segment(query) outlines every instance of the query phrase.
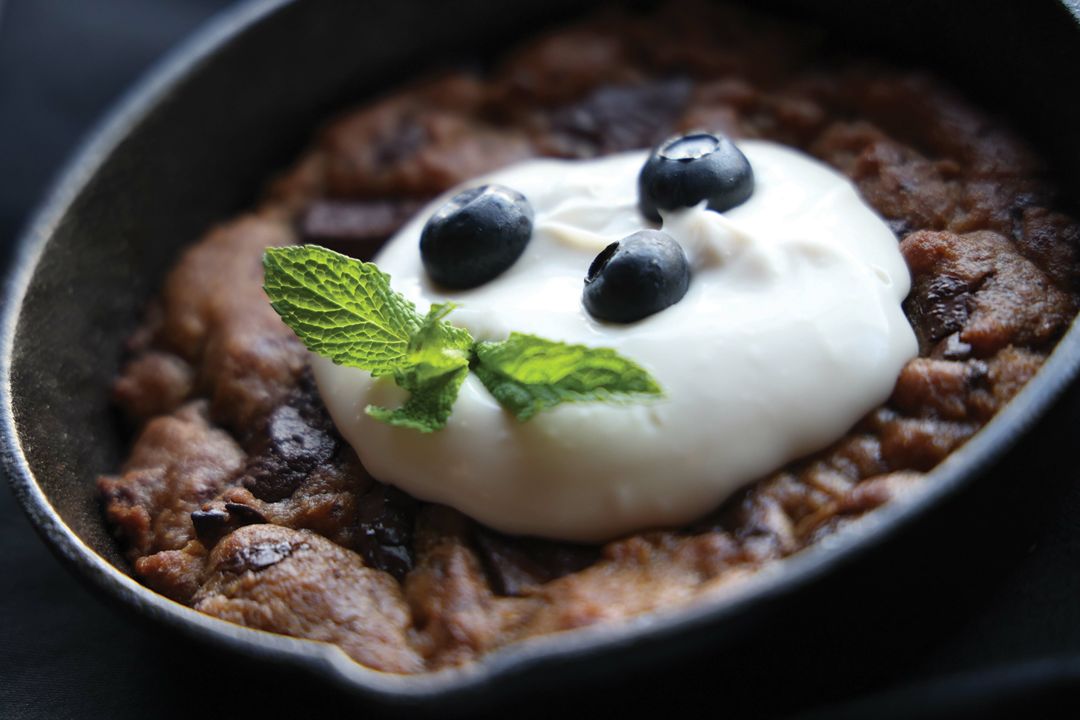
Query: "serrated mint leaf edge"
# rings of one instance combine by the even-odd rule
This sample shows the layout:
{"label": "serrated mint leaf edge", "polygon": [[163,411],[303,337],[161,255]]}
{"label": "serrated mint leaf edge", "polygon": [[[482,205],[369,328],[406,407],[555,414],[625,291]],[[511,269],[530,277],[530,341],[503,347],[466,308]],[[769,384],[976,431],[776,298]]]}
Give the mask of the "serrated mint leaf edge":
{"label": "serrated mint leaf edge", "polygon": [[[514,332],[507,340],[477,342],[474,348],[475,361],[472,370],[496,400],[520,421],[527,421],[538,413],[567,402],[603,402],[615,404],[633,403],[648,399],[661,399],[664,394],[660,385],[645,368],[611,348],[590,346],[551,340],[534,335]],[[527,382],[520,380],[498,366],[491,364],[491,351],[504,350],[522,341],[533,342],[558,349],[565,349],[603,357],[623,364],[642,381],[642,385],[629,388],[603,387],[582,391],[557,387],[572,373],[565,373],[553,382]]]}
{"label": "serrated mint leaf edge", "polygon": [[[411,429],[424,433],[436,432],[446,426],[461,388],[469,373],[468,366],[460,367],[428,380],[423,387],[409,390],[409,396],[402,405],[396,408],[388,408],[372,404],[365,407],[365,413],[377,420],[393,426]],[[439,396],[449,395],[449,402],[435,401],[436,413],[429,413],[421,405],[432,394]],[[436,383],[441,387],[433,387]]]}
{"label": "serrated mint leaf edge", "polygon": [[[442,321],[456,306],[452,303],[434,303],[410,340],[406,364],[394,372],[394,378],[397,385],[408,392],[409,396],[400,407],[392,409],[370,404],[365,410],[366,414],[389,424],[425,432],[433,432],[445,427],[464,381],[468,375],[472,348],[476,343],[468,330]],[[442,347],[425,347],[424,342],[440,342]]]}
{"label": "serrated mint leaf edge", "polygon": [[[363,262],[318,246],[306,245],[269,248],[263,254],[264,290],[273,308],[308,349],[338,364],[363,369],[377,377],[393,373],[407,353],[409,341],[419,328],[422,321],[413,304],[390,286],[390,277],[373,264]],[[357,300],[350,304],[341,298],[347,290],[329,287],[335,284],[343,286],[354,283],[364,289],[364,293],[351,293]],[[362,297],[366,297],[372,310],[369,314],[362,311]],[[359,342],[356,335],[369,335],[366,344]],[[317,277],[320,265],[324,275],[333,277]],[[365,284],[374,281],[375,287]]]}

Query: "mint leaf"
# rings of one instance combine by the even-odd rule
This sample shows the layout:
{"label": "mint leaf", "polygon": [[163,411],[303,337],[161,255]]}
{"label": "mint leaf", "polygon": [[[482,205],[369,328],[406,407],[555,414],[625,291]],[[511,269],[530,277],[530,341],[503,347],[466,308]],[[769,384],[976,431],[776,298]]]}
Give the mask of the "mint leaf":
{"label": "mint leaf", "polygon": [[567,344],[520,333],[512,333],[506,341],[477,343],[474,349],[477,360],[472,369],[496,399],[520,420],[528,420],[536,413],[564,402],[601,401],[619,401],[663,394],[660,387],[642,367],[610,349]]}
{"label": "mint leaf", "polygon": [[401,407],[394,410],[370,404],[365,410],[368,415],[382,422],[392,425],[411,429],[426,433],[437,431],[445,426],[451,413],[462,383],[468,374],[468,366],[456,370],[425,378],[422,373],[415,375],[408,371],[394,377],[396,382],[411,393],[409,397]]}
{"label": "mint leaf", "polygon": [[376,377],[392,373],[405,363],[411,338],[420,328],[422,320],[412,303],[390,288],[388,276],[371,263],[365,263],[317,246],[307,245],[267,249],[263,257],[265,276],[264,288],[273,307],[309,350],[340,364],[365,369]]}
{"label": "mint leaf", "polygon": [[407,400],[397,409],[369,406],[365,412],[384,423],[430,433],[445,427],[464,380],[472,368],[494,397],[523,422],[538,412],[566,401],[617,401],[662,394],[660,388],[644,369],[610,349],[568,344],[514,332],[506,341],[476,343],[468,331],[445,322],[454,304],[434,304],[425,317],[418,314],[414,305],[390,287],[390,278],[377,267],[313,245],[269,248],[264,254],[265,290],[275,310],[310,350],[340,364],[366,370],[376,377],[391,375],[398,386],[409,392]]}
{"label": "mint leaf", "polygon": [[442,321],[457,306],[453,303],[438,303],[432,305],[428,313],[421,321],[420,326],[411,336],[406,357],[409,365],[425,365],[435,368],[450,369],[460,367],[468,367],[474,339],[467,329],[457,327]]}
{"label": "mint leaf", "polygon": [[455,307],[452,303],[433,305],[410,340],[404,364],[394,372],[395,382],[410,393],[410,397],[400,408],[393,410],[372,405],[365,409],[369,415],[383,422],[424,432],[432,432],[444,427],[451,413],[461,385],[468,374],[471,348],[474,340],[468,331],[443,322],[443,318]]}
{"label": "mint leaf", "polygon": [[430,433],[445,426],[469,366],[472,336],[465,330],[442,321],[453,308],[451,304],[434,305],[426,316],[420,317],[414,305],[390,287],[388,276],[376,267],[320,247],[308,245],[268,249],[264,255],[265,290],[278,314],[310,350],[340,364],[366,370],[376,377],[392,375],[396,383],[411,394],[402,407],[394,410],[372,406],[366,409],[372,417],[391,424]]}

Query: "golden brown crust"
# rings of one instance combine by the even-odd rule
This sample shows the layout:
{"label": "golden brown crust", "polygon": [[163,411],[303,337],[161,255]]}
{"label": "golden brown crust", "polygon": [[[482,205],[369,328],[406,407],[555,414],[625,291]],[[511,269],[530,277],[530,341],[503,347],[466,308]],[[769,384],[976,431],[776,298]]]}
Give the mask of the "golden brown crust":
{"label": "golden brown crust", "polygon": [[190,515],[228,486],[243,463],[244,454],[229,435],[209,424],[204,402],[198,401],[181,408],[171,415],[160,416],[149,422],[141,432],[119,476],[105,476],[99,479],[98,488],[105,501],[108,520],[123,540],[131,558],[136,559],[159,551],[180,549],[194,538]]}
{"label": "golden brown crust", "polygon": [[389,672],[416,672],[424,667],[404,636],[410,621],[398,583],[384,573],[367,568],[359,556],[309,531],[297,531],[266,523],[242,527],[217,544],[209,558],[206,579],[192,600],[195,608],[210,615],[258,629],[332,643],[363,664]]}

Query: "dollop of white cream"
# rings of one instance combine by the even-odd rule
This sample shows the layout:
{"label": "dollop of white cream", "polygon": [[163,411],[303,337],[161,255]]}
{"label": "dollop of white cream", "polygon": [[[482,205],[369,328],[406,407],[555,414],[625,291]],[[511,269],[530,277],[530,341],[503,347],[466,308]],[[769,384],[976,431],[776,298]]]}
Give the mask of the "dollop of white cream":
{"label": "dollop of white cream", "polygon": [[500,531],[577,541],[603,541],[636,530],[689,523],[713,509],[739,487],[840,438],[859,418],[887,398],[904,363],[917,353],[914,334],[900,307],[911,281],[893,234],[842,175],[800,152],[768,142],[740,142],[754,170],[757,187],[748,202],[721,214],[698,207],[664,214],[662,228],[683,246],[692,265],[690,289],[679,303],[631,325],[606,324],[593,319],[582,307],[583,280],[593,258],[607,245],[649,225],[636,208],[636,178],[648,154],[642,150],[589,161],[540,159],[514,165],[467,184],[501,183],[525,193],[535,211],[534,234],[523,256],[501,276],[473,290],[446,292],[430,284],[423,269],[417,244],[426,219],[451,193],[426,208],[388,243],[375,261],[423,313],[431,303],[452,300],[460,306],[448,319],[482,339],[501,340],[514,330],[562,341],[612,348],[646,368],[664,389],[663,399],[635,404],[566,403],[522,423],[502,409],[473,374],[465,382],[446,428],[429,434],[391,427],[364,414],[368,404],[396,407],[406,396],[390,379],[372,380],[368,373],[312,358],[320,392],[339,430],[375,477],[422,499],[447,504]]}

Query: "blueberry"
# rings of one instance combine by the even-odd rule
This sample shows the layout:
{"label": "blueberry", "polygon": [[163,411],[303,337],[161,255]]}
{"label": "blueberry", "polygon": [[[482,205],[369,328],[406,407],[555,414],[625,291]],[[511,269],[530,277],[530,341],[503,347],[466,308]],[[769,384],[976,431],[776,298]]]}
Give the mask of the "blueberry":
{"label": "blueberry", "polygon": [[532,233],[534,211],[525,196],[509,187],[492,184],[466,190],[456,195],[434,213],[425,225],[420,238],[420,252],[425,269],[435,282],[448,288],[461,289],[476,287],[494,278],[509,268],[523,253]]}
{"label": "blueberry", "polygon": [[687,291],[689,282],[689,265],[682,247],[666,233],[654,230],[642,230],[608,246],[595,258],[588,270],[583,295],[584,306],[591,315],[600,320],[622,323],[634,322],[666,308],[680,301]]}
{"label": "blueberry", "polygon": [[643,215],[654,221],[662,220],[657,209],[670,210],[694,206],[704,200],[708,201],[707,208],[719,212],[726,211],[746,201],[753,194],[754,180],[752,169],[745,155],[725,136],[699,132],[670,139],[655,148],[639,174],[639,207]]}

